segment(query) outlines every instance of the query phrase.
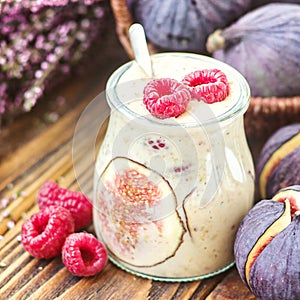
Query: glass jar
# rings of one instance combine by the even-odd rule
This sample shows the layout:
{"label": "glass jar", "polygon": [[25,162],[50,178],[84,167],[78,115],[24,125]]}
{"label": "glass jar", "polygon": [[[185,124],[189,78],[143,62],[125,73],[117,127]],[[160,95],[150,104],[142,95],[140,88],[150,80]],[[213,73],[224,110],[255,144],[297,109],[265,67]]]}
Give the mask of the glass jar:
{"label": "glass jar", "polygon": [[106,95],[111,111],[108,127],[96,161],[94,181],[94,225],[97,236],[107,247],[111,261],[126,271],[148,278],[167,281],[187,281],[206,278],[226,270],[234,264],[233,245],[236,231],[242,218],[254,204],[254,172],[252,159],[245,136],[243,116],[249,104],[250,95],[249,86],[241,74],[231,67],[212,58],[195,54],[181,53],[164,53],[152,55],[154,77],[158,78],[169,77],[181,80],[185,74],[198,69],[220,69],[226,74],[230,87],[230,95],[223,101],[211,104],[194,100],[190,102],[186,112],[176,118],[160,119],[153,117],[145,108],[142,102],[143,88],[150,80],[134,61],[124,64],[112,74],[107,83]]}

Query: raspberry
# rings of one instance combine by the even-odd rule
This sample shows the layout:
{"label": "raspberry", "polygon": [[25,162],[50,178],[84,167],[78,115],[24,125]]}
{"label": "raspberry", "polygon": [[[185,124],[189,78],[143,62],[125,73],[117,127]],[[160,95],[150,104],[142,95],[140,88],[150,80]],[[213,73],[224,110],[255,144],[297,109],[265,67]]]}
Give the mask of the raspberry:
{"label": "raspberry", "polygon": [[228,96],[229,92],[229,84],[226,75],[221,71],[217,69],[203,69],[190,73],[183,78],[182,83],[190,88],[192,97],[199,101],[202,100],[205,102],[210,104],[216,102],[222,101]]}
{"label": "raspberry", "polygon": [[21,231],[21,241],[25,250],[29,252],[33,256],[37,258],[51,258],[60,254],[65,240],[68,235],[74,232],[74,221],[70,212],[66,208],[52,206],[51,207],[47,207],[32,215],[28,220],[23,223]]}
{"label": "raspberry", "polygon": [[37,202],[40,209],[49,206],[61,206],[69,210],[74,218],[76,231],[85,227],[91,223],[92,219],[92,211],[93,207],[91,202],[85,195],[78,191],[72,191],[61,187],[53,181],[46,181],[43,185],[38,192],[37,198]]}
{"label": "raspberry", "polygon": [[177,81],[178,80],[167,78],[162,78],[160,79],[155,79],[151,81],[145,86],[144,91],[144,95],[143,102],[146,106],[147,110],[153,115],[158,118],[165,119],[163,118],[177,117],[185,111],[188,104],[191,99],[191,95],[188,88],[187,88]]}
{"label": "raspberry", "polygon": [[67,268],[73,275],[80,276],[92,276],[100,272],[105,266],[107,262],[108,258],[107,250],[103,244],[93,235],[89,233],[81,232],[79,233],[74,233],[68,236],[64,244],[62,251],[62,259],[64,264]]}

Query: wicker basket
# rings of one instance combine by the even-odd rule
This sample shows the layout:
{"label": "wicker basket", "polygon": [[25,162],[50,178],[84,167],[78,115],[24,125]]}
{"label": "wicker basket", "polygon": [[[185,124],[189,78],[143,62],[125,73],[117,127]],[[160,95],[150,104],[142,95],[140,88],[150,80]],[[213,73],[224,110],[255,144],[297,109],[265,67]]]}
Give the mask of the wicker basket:
{"label": "wicker basket", "polygon": [[[250,105],[245,115],[245,124],[248,141],[255,161],[263,145],[271,134],[281,127],[285,125],[297,122],[300,122],[300,96],[296,97],[286,98],[278,98],[274,97],[270,98],[254,97],[251,98]],[[129,39],[128,32],[129,27],[134,21],[128,8],[126,0],[110,0],[112,10],[115,18],[116,26],[116,30],[119,40],[130,59],[133,59],[133,54]],[[152,54],[162,51],[148,41],[149,52]]]}
{"label": "wicker basket", "polygon": [[[130,43],[128,31],[130,26],[134,23],[134,21],[129,10],[127,6],[127,1],[125,0],[110,0],[112,10],[115,18],[116,26],[116,31],[119,38],[120,42],[130,59],[133,59],[134,56],[133,53]],[[150,42],[148,42],[148,47],[151,54],[157,53],[162,51],[162,49],[160,49],[156,46]]]}

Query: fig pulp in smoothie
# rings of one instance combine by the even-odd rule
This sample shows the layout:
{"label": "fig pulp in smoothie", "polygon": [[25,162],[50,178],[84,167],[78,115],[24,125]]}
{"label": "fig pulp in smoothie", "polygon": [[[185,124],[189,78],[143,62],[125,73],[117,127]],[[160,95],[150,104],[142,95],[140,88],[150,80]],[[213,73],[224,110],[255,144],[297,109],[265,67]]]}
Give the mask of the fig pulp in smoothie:
{"label": "fig pulp in smoothie", "polygon": [[245,137],[243,122],[243,115],[249,103],[249,88],[243,77],[233,69],[213,59],[191,54],[170,53],[154,55],[152,59],[155,78],[167,77],[181,80],[188,72],[209,68],[218,68],[226,74],[230,85],[230,94],[224,101],[211,104],[191,100],[185,113],[176,118],[158,119],[149,114],[142,102],[143,88],[150,80],[133,61],[118,69],[111,77],[107,86],[107,100],[111,108],[111,113],[107,132],[97,158],[94,181],[94,222],[97,235],[107,246],[112,261],[126,270],[142,276],[169,281],[198,279],[217,274],[233,264],[233,244],[235,233],[242,218],[253,205],[254,181],[253,163]]}

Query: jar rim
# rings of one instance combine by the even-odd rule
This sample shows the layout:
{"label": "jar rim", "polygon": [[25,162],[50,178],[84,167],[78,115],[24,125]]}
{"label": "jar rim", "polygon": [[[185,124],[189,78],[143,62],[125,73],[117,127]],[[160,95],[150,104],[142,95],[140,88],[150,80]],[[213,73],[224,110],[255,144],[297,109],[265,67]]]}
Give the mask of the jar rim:
{"label": "jar rim", "polygon": [[[250,103],[250,88],[248,83],[242,74],[237,70],[231,66],[221,61],[211,57],[199,54],[182,52],[164,52],[162,53],[158,53],[151,55],[151,58],[159,58],[165,56],[173,56],[182,57],[199,60],[208,63],[213,64],[222,70],[226,70],[227,73],[230,73],[237,83],[238,93],[237,91],[238,99],[230,108],[219,115],[204,121],[201,120],[201,126],[209,125],[230,120],[245,113]],[[130,118],[139,118],[148,121],[152,124],[173,126],[194,127],[199,127],[199,121],[188,122],[184,123],[178,122],[174,122],[173,118],[166,119],[150,118],[143,116],[132,110],[121,100],[116,89],[120,83],[120,80],[124,73],[131,68],[135,61],[131,60],[117,68],[111,75],[108,80],[106,86],[106,96],[108,104],[112,109],[116,109],[127,115]],[[205,104],[209,107],[210,104]],[[142,100],[142,98],[138,98]]]}

